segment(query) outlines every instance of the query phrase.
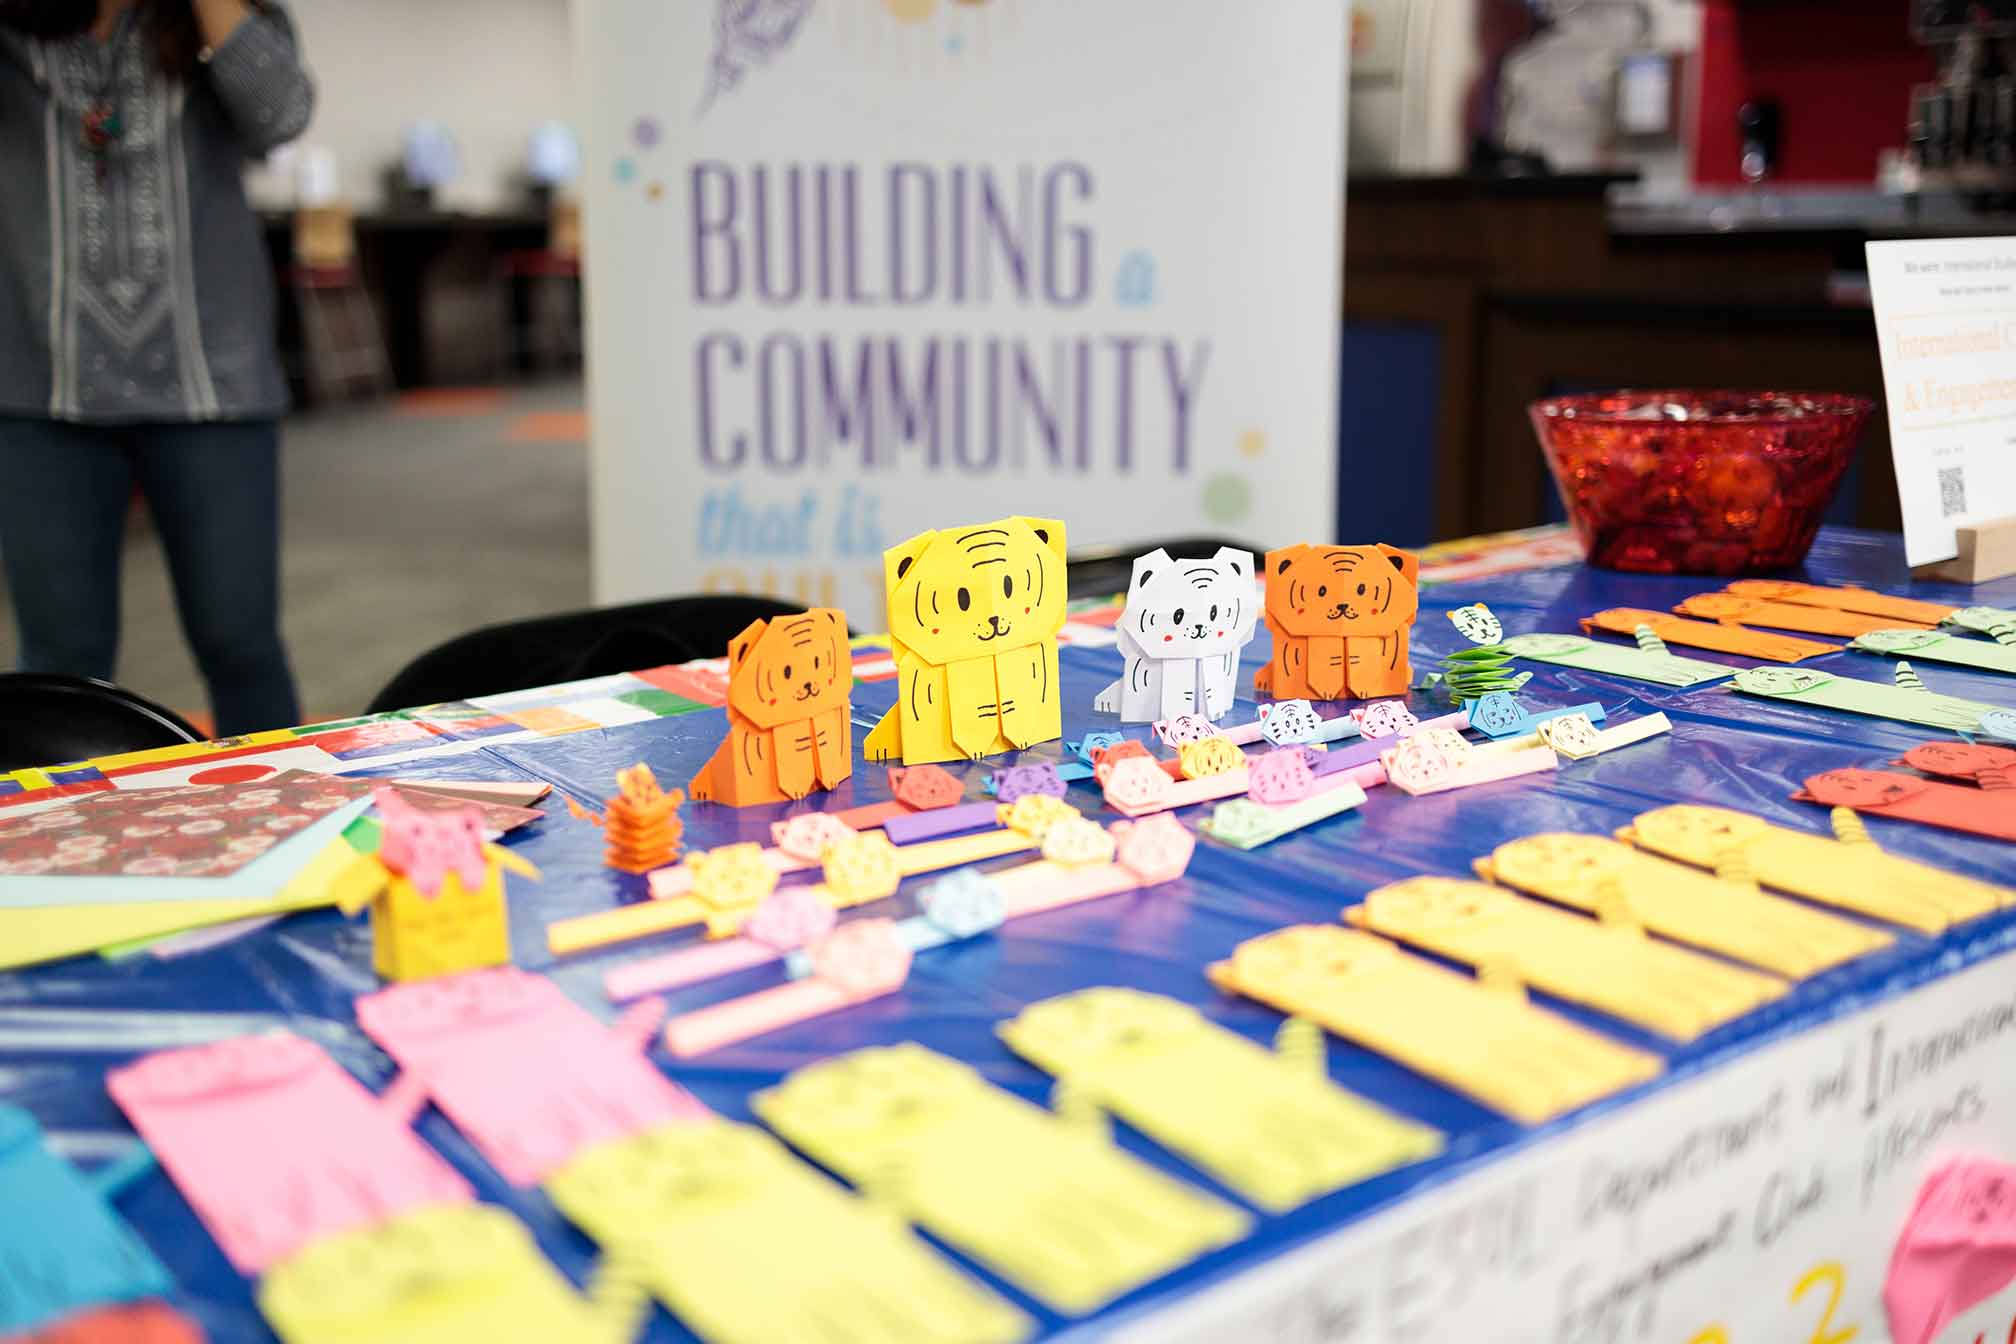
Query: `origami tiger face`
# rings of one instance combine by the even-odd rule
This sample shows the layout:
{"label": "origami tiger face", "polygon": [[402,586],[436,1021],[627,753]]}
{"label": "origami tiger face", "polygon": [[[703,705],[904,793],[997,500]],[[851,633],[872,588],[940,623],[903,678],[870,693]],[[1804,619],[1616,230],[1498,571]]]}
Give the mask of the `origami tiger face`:
{"label": "origami tiger face", "polygon": [[885,576],[890,634],[901,645],[933,665],[998,655],[1053,639],[1063,623],[1066,596],[1063,524],[1049,519],[1009,517],[991,523],[921,534],[885,553]]}
{"label": "origami tiger face", "polygon": [[1267,553],[1266,614],[1276,628],[1296,636],[1387,636],[1410,627],[1418,611],[1418,560],[1411,553],[1383,544],[1353,547],[1298,545]]}

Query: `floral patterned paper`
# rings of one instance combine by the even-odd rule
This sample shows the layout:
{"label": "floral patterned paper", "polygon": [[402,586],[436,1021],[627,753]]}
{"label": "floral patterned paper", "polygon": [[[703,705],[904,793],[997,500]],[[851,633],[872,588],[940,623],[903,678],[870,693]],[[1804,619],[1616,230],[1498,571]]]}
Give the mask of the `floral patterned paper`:
{"label": "floral patterned paper", "polygon": [[224,877],[236,872],[288,837],[348,803],[362,791],[357,781],[317,777],[286,782],[184,787],[111,793],[0,823],[0,876],[69,876]]}

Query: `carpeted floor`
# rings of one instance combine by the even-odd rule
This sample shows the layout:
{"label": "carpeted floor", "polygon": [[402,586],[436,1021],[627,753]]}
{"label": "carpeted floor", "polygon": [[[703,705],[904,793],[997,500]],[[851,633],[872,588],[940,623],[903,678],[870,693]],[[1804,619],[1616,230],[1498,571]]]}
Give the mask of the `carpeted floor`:
{"label": "carpeted floor", "polygon": [[[484,395],[312,412],[289,422],[284,458],[284,621],[307,716],[323,719],[356,714],[407,660],[438,642],[480,625],[589,605],[586,450],[580,385],[571,383]],[[119,681],[194,717],[207,711],[202,685],[176,623],[162,553],[150,528],[128,529]],[[0,583],[0,668],[13,666],[16,646],[11,606]]]}

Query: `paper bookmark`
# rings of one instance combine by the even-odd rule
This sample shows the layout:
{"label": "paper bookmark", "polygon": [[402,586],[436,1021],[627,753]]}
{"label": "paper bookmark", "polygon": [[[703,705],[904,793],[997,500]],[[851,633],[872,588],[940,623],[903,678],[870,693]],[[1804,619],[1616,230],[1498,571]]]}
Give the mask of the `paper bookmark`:
{"label": "paper bookmark", "polygon": [[26,1110],[0,1103],[0,1200],[7,1212],[0,1219],[0,1331],[24,1330],[91,1305],[168,1294],[175,1286],[163,1266],[110,1206],[124,1167],[114,1167],[110,1175],[87,1178],[48,1149],[40,1126]]}
{"label": "paper bookmark", "polygon": [[1640,815],[1617,836],[1643,849],[1698,866],[1728,871],[1733,863],[1750,881],[1934,935],[1960,922],[2016,902],[2016,892],[1887,854],[1870,841],[1858,822],[1848,830],[1853,840],[1839,840],[1773,825],[1754,815],[1716,807],[1673,805]]}
{"label": "paper bookmark", "polygon": [[1887,617],[1734,596],[1728,593],[1705,593],[1685,599],[1673,609],[1679,613],[1729,625],[1762,626],[1805,633],[1853,637],[1875,630],[1913,624]]}
{"label": "paper bookmark", "polygon": [[496,1344],[502,1341],[622,1340],[635,1331],[622,1332],[579,1295],[540,1252],[524,1225],[504,1210],[488,1203],[423,1207],[383,1223],[320,1240],[269,1270],[256,1293],[261,1312],[285,1344]]}
{"label": "paper bookmark", "polygon": [[1325,790],[1297,801],[1271,805],[1244,798],[1220,803],[1209,819],[1199,824],[1199,829],[1220,842],[1242,850],[1252,850],[1291,833],[1356,808],[1367,800],[1363,788],[1347,780],[1343,786]]}
{"label": "paper bookmark", "polygon": [[913,954],[891,920],[876,917],[842,925],[816,945],[812,975],[802,980],[674,1017],[666,1024],[664,1039],[667,1050],[677,1058],[688,1058],[892,994],[906,982]]}
{"label": "paper bookmark", "polygon": [[1594,641],[1584,637],[1562,634],[1543,633],[1515,636],[1503,645],[1515,657],[1676,687],[1688,687],[1728,677],[1735,670],[1724,665]]}
{"label": "paper bookmark", "polygon": [[1910,821],[1997,839],[2016,841],[2016,790],[2008,787],[1988,789],[1942,783],[1903,773],[1858,769],[1838,769],[1806,778],[1803,788],[1790,795],[1795,799],[1831,807],[1848,807],[1865,814]]}
{"label": "paper bookmark", "polygon": [[1482,883],[1423,876],[1378,888],[1344,912],[1350,922],[1477,968],[1507,974],[1563,1000],[1584,1005],[1682,1042],[1691,1040],[1789,992],[1783,980],[1646,938],[1640,925],[1592,921]]}
{"label": "paper bookmark", "polygon": [[405,1121],[371,1095],[317,1046],[290,1033],[276,1032],[152,1054],[107,1074],[106,1089],[149,1145],[236,1269],[252,1275],[315,1240],[428,1204],[462,1202],[472,1197],[466,1182],[408,1130]]}
{"label": "paper bookmark", "polygon": [[1333,1084],[1326,1071],[1320,1029],[1303,1022],[1311,1037],[1296,1057],[1295,1031],[1284,1028],[1279,1046],[1271,1051],[1210,1022],[1193,1008],[1172,999],[1124,988],[1095,988],[1033,1004],[996,1030],[1011,1049],[1055,1077],[1083,1100],[1113,1113],[1267,1210],[1282,1213],[1312,1199],[1440,1152],[1441,1133],[1401,1118]]}
{"label": "paper bookmark", "polygon": [[[843,821],[838,814],[810,812],[770,824],[773,846],[761,850],[762,861],[780,875],[818,867],[827,849],[841,839],[873,828],[856,828]],[[649,876],[651,895],[658,900],[668,900],[691,893],[698,868],[695,864],[684,862],[656,869]],[[904,807],[899,816],[915,815]]]}
{"label": "paper bookmark", "polygon": [[[983,783],[983,791],[1007,803],[1024,792],[1050,793],[1060,797],[1065,796],[1069,783],[1091,779],[1100,753],[1123,744],[1139,747],[1121,732],[1090,732],[1080,739],[1064,743],[1075,759],[1063,762],[1040,762],[1025,766],[1012,766],[992,772]],[[1005,787],[1010,791],[1006,796],[1000,791]]]}
{"label": "paper bookmark", "polygon": [[1860,651],[1948,664],[2007,674],[2016,675],[2016,646],[1954,636],[1935,631],[1881,630],[1858,636],[1851,646]]}
{"label": "paper bookmark", "polygon": [[1248,769],[1242,768],[1178,782],[1149,757],[1129,757],[1101,765],[1101,781],[1106,805],[1125,815],[1136,818],[1175,808],[1234,796],[1248,791]]}
{"label": "paper bookmark", "polygon": [[357,1000],[356,1016],[363,1029],[403,1070],[393,1090],[416,1106],[433,1101],[513,1186],[534,1186],[588,1145],[711,1114],[696,1098],[666,1078],[642,1053],[658,1023],[658,1010],[610,1029],[596,1020],[543,977],[512,966],[387,989]]}
{"label": "paper bookmark", "polygon": [[1731,581],[1725,588],[1728,593],[1743,598],[1825,608],[1886,618],[1895,622],[1928,626],[1936,625],[1954,613],[1955,608],[1949,604],[1893,596],[1851,586],[1826,586],[1779,580],[1748,579]]}
{"label": "paper bookmark", "polygon": [[1307,1016],[1335,1034],[1438,1081],[1521,1123],[1537,1124],[1660,1074],[1664,1064],[1657,1055],[1629,1048],[1527,1002],[1518,984],[1494,975],[1489,984],[1404,952],[1385,939],[1333,925],[1308,925],[1289,928],[1242,942],[1230,959],[1210,966],[1209,977],[1219,988],[1259,1000],[1286,1014]]}
{"label": "paper bookmark", "polygon": [[1252,745],[1264,740],[1276,746],[1326,743],[1359,736],[1359,723],[1347,714],[1327,719],[1320,716],[1307,699],[1292,699],[1259,705],[1254,721],[1224,729],[1222,735],[1237,745]]}
{"label": "paper bookmark", "polygon": [[1321,755],[1322,768],[1319,773],[1330,773],[1377,761],[1397,744],[1422,732],[1440,729],[1461,734],[1460,730],[1470,725],[1471,719],[1467,712],[1459,712],[1416,723],[1400,733],[1375,737],[1368,735],[1367,740],[1345,747],[1333,749]]}
{"label": "paper bookmark", "polygon": [[1891,763],[1908,766],[1931,775],[1971,782],[1985,788],[2016,788],[2016,749],[1986,744],[1953,741],[1926,743],[1910,749]]}
{"label": "paper bookmark", "polygon": [[751,1102],[759,1117],[794,1145],[915,1223],[983,1263],[1061,1313],[1085,1313],[1247,1233],[1248,1216],[1165,1175],[1113,1145],[1094,1115],[1055,1115],[991,1086],[967,1066],[914,1044],[862,1050],[798,1070]]}
{"label": "paper bookmark", "polygon": [[[1580,714],[1595,724],[1603,724],[1607,712],[1599,702],[1592,702],[1551,710],[1531,710],[1522,705],[1511,692],[1494,692],[1480,697],[1469,706],[1467,714],[1468,726],[1495,740],[1533,734],[1540,724],[1570,714]],[[1445,725],[1439,720],[1429,722],[1426,726],[1467,726],[1463,725]]]}
{"label": "paper bookmark", "polygon": [[1546,747],[1501,750],[1477,748],[1452,730],[1431,729],[1418,734],[1383,754],[1380,760],[1390,783],[1410,794],[1417,796],[1494,782],[1556,768],[1557,759],[1553,749]]}
{"label": "paper bookmark", "polygon": [[1645,609],[1615,608],[1601,611],[1580,621],[1583,631],[1592,633],[1598,629],[1630,637],[1642,626],[1666,642],[1789,664],[1842,649],[1840,645],[1754,630],[1738,625],[1684,619],[1668,613]]}
{"label": "paper bookmark", "polygon": [[1821,912],[1803,904],[1763,893],[1747,881],[1728,880],[1639,851],[1608,837],[1552,832],[1503,844],[1475,865],[1481,877],[1594,914],[1607,923],[1641,926],[1658,935],[1790,977],[1802,978],[1892,944],[1892,937],[1880,930]]}
{"label": "paper bookmark", "polygon": [[1961,629],[1984,635],[2003,645],[2016,644],[2016,611],[1979,606],[1958,609],[1952,612],[1943,623]]}
{"label": "paper bookmark", "polygon": [[1972,732],[1980,726],[1983,715],[1996,710],[1994,705],[1899,686],[1847,678],[1809,668],[1755,668],[1736,672],[1733,689],[1748,694],[1802,705],[1842,711],[1959,732]]}
{"label": "paper bookmark", "polygon": [[546,1188],[563,1214],[604,1249],[605,1262],[620,1265],[699,1337],[713,1344],[744,1344],[751,1341],[844,1340],[858,1344],[1009,1344],[1030,1334],[1033,1322],[939,1257],[885,1209],[846,1193],[754,1127],[719,1120],[668,1128],[591,1149],[550,1180]]}
{"label": "paper bookmark", "polygon": [[1529,736],[1504,739],[1483,745],[1482,751],[1509,751],[1543,746],[1552,749],[1559,756],[1574,760],[1591,757],[1670,733],[1672,724],[1662,712],[1655,712],[1600,729],[1578,712],[1547,719]]}

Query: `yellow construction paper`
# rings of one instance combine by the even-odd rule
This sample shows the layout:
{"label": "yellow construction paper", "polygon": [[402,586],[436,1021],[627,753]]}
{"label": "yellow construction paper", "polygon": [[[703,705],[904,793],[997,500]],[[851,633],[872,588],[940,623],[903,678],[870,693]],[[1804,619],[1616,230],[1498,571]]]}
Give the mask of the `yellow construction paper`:
{"label": "yellow construction paper", "polygon": [[1096,988],[1034,1004],[996,1030],[1012,1049],[1160,1143],[1189,1159],[1261,1207],[1278,1212],[1441,1151],[1441,1133],[1401,1118],[1331,1083],[1319,1052],[1311,1062],[1270,1051],[1206,1020],[1194,1009],[1173,999],[1123,988]]}
{"label": "yellow construction paper", "polygon": [[332,905],[361,891],[367,893],[383,873],[373,859],[360,855],[341,836],[333,839],[276,893],[269,897],[6,908],[0,908],[0,969],[10,969],[92,952],[118,944],[246,918]]}
{"label": "yellow construction paper", "polygon": [[2016,891],[1883,853],[1858,826],[1853,832],[1861,842],[1851,843],[1773,825],[1754,815],[1716,807],[1676,804],[1641,815],[1616,835],[1641,848],[1698,866],[1725,869],[1737,862],[1747,877],[1763,885],[1929,933],[2016,902]]}
{"label": "yellow construction paper", "polygon": [[1805,977],[1891,944],[1894,939],[1882,931],[1759,891],[1754,884],[1722,878],[1642,852],[1608,837],[1554,832],[1503,844],[1475,865],[1481,877],[1614,920],[1633,921],[1654,933],[1790,977]]}
{"label": "yellow construction paper", "polygon": [[723,1120],[669,1126],[587,1150],[548,1182],[546,1189],[565,1216],[631,1270],[689,1329],[714,1344],[780,1344],[784,1341],[846,1341],[851,1344],[1004,1344],[1028,1336],[1032,1321],[940,1258],[889,1212],[852,1195],[799,1161],[761,1130]]}
{"label": "yellow construction paper", "polygon": [[989,1085],[969,1067],[915,1044],[861,1050],[798,1071],[752,1101],[758,1115],[795,1145],[941,1239],[961,1249],[1061,1312],[1082,1314],[1179,1267],[1207,1250],[1239,1240],[1249,1228],[1248,1215],[1166,1176],[1113,1145],[1100,1126],[1065,1120]]}
{"label": "yellow construction paper", "polygon": [[318,1241],[268,1271],[256,1294],[263,1314],[286,1344],[500,1344],[506,1341],[616,1341],[629,1338],[606,1323],[541,1254],[524,1226],[502,1209],[485,1203],[429,1206],[379,1224]]}
{"label": "yellow construction paper", "polygon": [[1518,1121],[1535,1125],[1654,1076],[1664,1069],[1659,1056],[1627,1047],[1527,1002],[1515,983],[1495,971],[1490,984],[1408,954],[1381,938],[1337,926],[1305,925],[1246,940],[1229,959],[1208,968],[1212,983],[1290,1014],[1306,1016],[1336,1034],[1439,1081]]}
{"label": "yellow construction paper", "polygon": [[1351,922],[1478,968],[1501,964],[1521,980],[1559,998],[1594,1008],[1677,1040],[1690,1040],[1789,992],[1785,981],[1645,937],[1641,927],[1618,922],[1601,923],[1474,881],[1423,876],[1377,888],[1344,913]]}

